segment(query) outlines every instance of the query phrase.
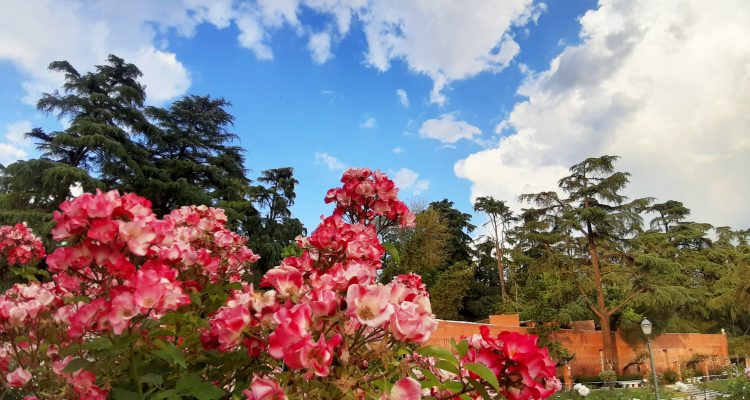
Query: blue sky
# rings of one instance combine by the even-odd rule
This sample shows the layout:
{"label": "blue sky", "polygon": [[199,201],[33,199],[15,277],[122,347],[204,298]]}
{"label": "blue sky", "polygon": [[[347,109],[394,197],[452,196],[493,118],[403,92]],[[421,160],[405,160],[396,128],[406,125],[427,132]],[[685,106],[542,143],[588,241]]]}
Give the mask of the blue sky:
{"label": "blue sky", "polygon": [[[152,104],[166,105],[181,94],[210,94],[233,102],[234,128],[245,148],[251,179],[264,169],[292,165],[300,182],[295,213],[310,229],[327,210],[322,201],[326,189],[336,185],[343,166],[365,166],[392,174],[403,185],[402,198],[432,201],[449,198],[463,211],[471,212],[471,198],[484,194],[511,201],[520,193],[550,189],[570,165],[586,157],[620,153],[623,167],[634,174],[631,194],[683,200],[698,219],[719,224],[750,224],[748,211],[715,211],[717,202],[725,209],[740,208],[727,194],[750,195],[744,177],[728,171],[749,166],[748,124],[739,107],[710,107],[719,98],[731,98],[736,105],[749,104],[747,95],[730,90],[728,82],[749,85],[741,70],[748,67],[747,49],[735,35],[748,27],[729,5],[704,11],[701,2],[667,2],[655,8],[650,2],[573,0],[542,2],[523,0],[413,3],[318,0],[183,2],[134,2],[124,18],[116,2],[76,3],[56,11],[60,3],[40,1],[13,5],[0,19],[0,105],[0,163],[36,156],[32,144],[19,140],[18,131],[31,125],[58,130],[60,123],[35,111],[32,103],[40,91],[53,89],[60,80],[43,72],[52,59],[70,59],[79,70],[87,70],[113,52],[142,67]],[[656,148],[675,142],[675,131],[682,132],[680,153],[655,160]],[[709,197],[683,187],[698,178],[712,181]],[[719,127],[728,135],[725,146],[709,143],[710,132]],[[41,32],[22,30],[25,17],[39,19]],[[715,62],[695,65],[691,62],[710,52]],[[693,166],[674,176],[686,161]],[[660,61],[653,58],[671,52],[675,53]],[[747,4],[739,1],[735,7],[747,10]],[[683,99],[702,98],[697,104]]]}

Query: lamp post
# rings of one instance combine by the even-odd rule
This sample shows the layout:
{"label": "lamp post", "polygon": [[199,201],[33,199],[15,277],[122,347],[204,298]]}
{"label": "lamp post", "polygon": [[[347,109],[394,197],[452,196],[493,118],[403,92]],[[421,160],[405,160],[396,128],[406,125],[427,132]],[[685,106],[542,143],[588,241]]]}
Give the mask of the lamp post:
{"label": "lamp post", "polygon": [[641,327],[643,332],[647,339],[647,345],[649,354],[652,377],[654,385],[656,400],[660,400],[659,393],[658,379],[656,373],[653,355],[651,347],[651,341],[650,336],[652,332],[652,323],[645,318],[641,323]]}

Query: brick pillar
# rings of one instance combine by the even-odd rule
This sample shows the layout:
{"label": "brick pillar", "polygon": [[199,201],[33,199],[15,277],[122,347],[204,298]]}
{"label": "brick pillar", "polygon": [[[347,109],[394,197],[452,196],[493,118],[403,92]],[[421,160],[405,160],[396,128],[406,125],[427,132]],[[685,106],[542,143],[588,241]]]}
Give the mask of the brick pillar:
{"label": "brick pillar", "polygon": [[707,378],[709,377],[708,362],[709,361],[705,360],[701,362],[702,366],[703,376]]}
{"label": "brick pillar", "polygon": [[571,366],[568,364],[563,367],[564,388],[568,391],[572,390],[573,383],[573,379],[571,370]]}

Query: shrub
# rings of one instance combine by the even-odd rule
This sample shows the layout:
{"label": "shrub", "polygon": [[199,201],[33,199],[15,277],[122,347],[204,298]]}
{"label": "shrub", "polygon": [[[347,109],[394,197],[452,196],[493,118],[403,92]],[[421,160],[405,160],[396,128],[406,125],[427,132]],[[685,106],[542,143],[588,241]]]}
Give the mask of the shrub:
{"label": "shrub", "polygon": [[251,265],[259,258],[245,245],[248,240],[228,230],[223,210],[204,206],[183,207],[157,219],[145,197],[115,192],[87,194],[61,204],[51,236],[61,245],[45,259],[52,280],[14,285],[0,297],[0,380],[8,397],[26,399],[213,399],[245,396],[247,400],[300,398],[417,399],[426,394],[440,400],[464,395],[474,398],[502,395],[510,399],[547,398],[560,389],[553,362],[532,336],[506,332],[492,337],[487,328],[445,349],[428,346],[413,352],[414,347],[426,343],[436,326],[428,295],[418,275],[399,275],[386,285],[375,283],[385,249],[378,239],[378,228],[410,225],[414,216],[397,197],[397,187],[383,174],[363,169],[350,169],[342,176],[343,187],[330,190],[325,201],[335,203],[335,210],[309,237],[297,239],[298,251],[262,276],[260,287],[246,283]]}
{"label": "shrub", "polygon": [[660,374],[660,381],[661,381],[668,384],[674,384],[677,380],[677,375],[676,371],[670,369],[668,370],[662,371]]}
{"label": "shrub", "polygon": [[599,375],[599,378],[601,382],[603,382],[604,386],[612,388],[611,387],[613,386],[613,382],[617,379],[617,376],[615,372],[611,369],[606,369],[602,371],[601,371]]}

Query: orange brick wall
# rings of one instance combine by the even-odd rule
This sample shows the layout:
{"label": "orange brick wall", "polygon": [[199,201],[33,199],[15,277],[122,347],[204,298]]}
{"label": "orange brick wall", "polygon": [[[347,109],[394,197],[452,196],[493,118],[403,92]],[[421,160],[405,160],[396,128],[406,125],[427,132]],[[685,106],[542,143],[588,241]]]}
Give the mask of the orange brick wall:
{"label": "orange brick wall", "polygon": [[[652,347],[657,371],[663,371],[667,369],[675,369],[676,363],[688,361],[698,354],[712,356],[705,362],[698,366],[699,371],[705,368],[711,371],[718,371],[729,362],[726,336],[721,334],[704,334],[666,333],[652,339]],[[576,355],[570,365],[573,376],[595,376],[601,371],[602,359],[602,336],[600,331],[585,329],[560,329],[553,334],[553,338]],[[493,335],[503,331],[513,331],[526,334],[528,328],[520,326],[519,318],[515,316],[491,316],[489,324],[439,320],[437,331],[432,336],[428,343],[448,348],[451,338],[458,340],[460,337],[478,333],[480,326],[487,325]],[[613,333],[618,360],[617,371],[621,373],[626,365],[640,353],[648,350],[644,344],[633,347],[623,340],[618,333]],[[637,373],[638,369],[632,368],[625,373]],[[588,323],[574,325],[580,327],[591,327]]]}

